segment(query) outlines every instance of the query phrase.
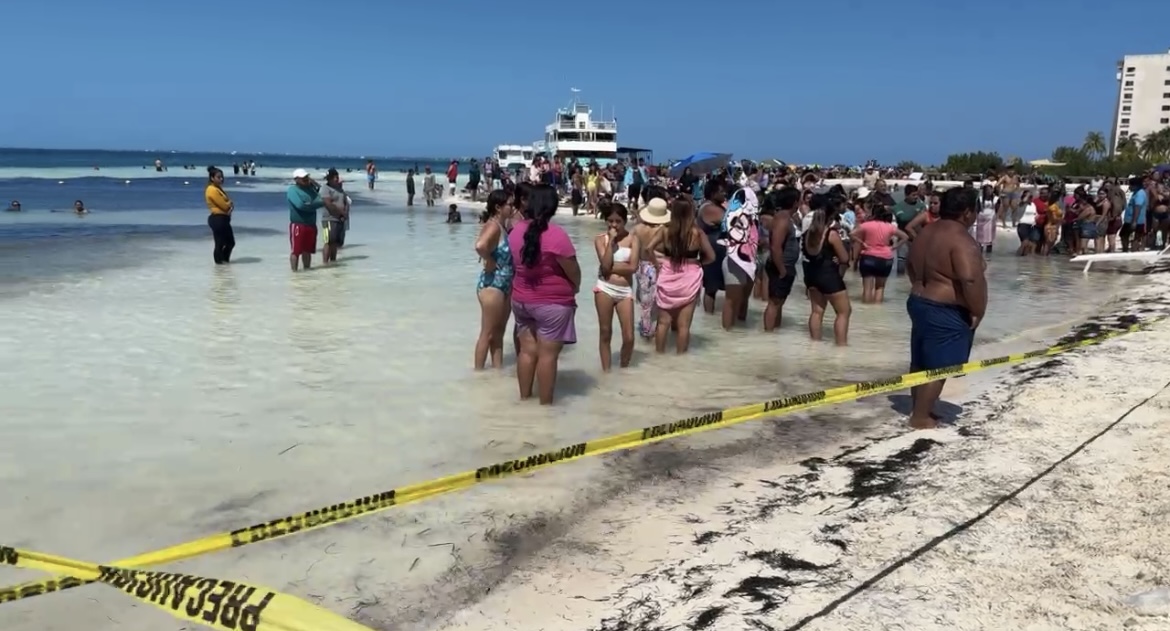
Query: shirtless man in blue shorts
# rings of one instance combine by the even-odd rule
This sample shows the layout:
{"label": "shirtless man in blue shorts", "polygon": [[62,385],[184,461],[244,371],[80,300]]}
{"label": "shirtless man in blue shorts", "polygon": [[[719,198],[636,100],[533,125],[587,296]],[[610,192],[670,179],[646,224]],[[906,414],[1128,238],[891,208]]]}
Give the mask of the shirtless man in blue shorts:
{"label": "shirtless man in blue shorts", "polygon": [[[975,331],[985,314],[988,301],[988,290],[985,275],[985,260],[981,250],[969,233],[979,210],[978,192],[968,188],[952,188],[942,195],[939,219],[923,228],[912,242],[907,259],[907,275],[913,285],[907,301],[907,310],[912,324],[910,372],[938,369],[965,363],[969,360]],[[933,412],[946,380],[940,380],[912,388],[913,409],[909,424],[916,429],[930,429],[937,426],[938,416]]]}

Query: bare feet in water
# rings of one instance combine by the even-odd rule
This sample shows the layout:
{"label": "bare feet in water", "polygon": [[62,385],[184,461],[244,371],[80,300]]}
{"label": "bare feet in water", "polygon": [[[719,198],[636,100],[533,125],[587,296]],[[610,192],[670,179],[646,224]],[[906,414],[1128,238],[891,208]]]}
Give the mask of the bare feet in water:
{"label": "bare feet in water", "polygon": [[911,416],[909,424],[911,428],[917,430],[936,429],[943,417],[932,411],[927,418],[921,420]]}

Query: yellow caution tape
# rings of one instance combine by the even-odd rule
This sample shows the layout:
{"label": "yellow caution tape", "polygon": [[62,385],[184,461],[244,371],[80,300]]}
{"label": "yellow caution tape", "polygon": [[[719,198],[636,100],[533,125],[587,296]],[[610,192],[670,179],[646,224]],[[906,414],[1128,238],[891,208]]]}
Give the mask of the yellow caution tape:
{"label": "yellow caution tape", "polygon": [[140,601],[148,603],[177,617],[226,631],[371,631],[368,627],[353,622],[339,615],[291,596],[245,583],[173,573],[147,571],[100,565],[0,545],[0,564],[66,574],[90,582],[100,582],[115,588]]}
{"label": "yellow caution tape", "polygon": [[[1089,339],[1025,353],[1010,355],[812,392],[712,412],[535,454],[399,488],[209,536],[113,562],[112,566],[138,568],[168,563],[227,549],[278,538],[350,520],[368,514],[467,488],[482,482],[494,480],[596,455],[638,447],[675,437],[732,426],[751,420],[816,408],[916,386],[953,376],[1055,355],[1130,333],[1153,323],[1147,322]],[[75,587],[93,581],[59,576],[0,589],[0,603],[22,599]]]}

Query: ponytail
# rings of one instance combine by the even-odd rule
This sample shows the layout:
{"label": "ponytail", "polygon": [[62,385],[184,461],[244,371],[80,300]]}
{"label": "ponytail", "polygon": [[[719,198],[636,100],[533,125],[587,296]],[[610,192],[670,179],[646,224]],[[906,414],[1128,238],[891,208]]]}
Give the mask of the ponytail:
{"label": "ponytail", "polygon": [[548,228],[551,219],[555,213],[559,202],[555,189],[548,185],[540,184],[531,186],[528,190],[526,216],[530,221],[523,238],[523,246],[521,252],[521,261],[527,267],[531,268],[536,266],[540,260],[541,248],[541,237]]}
{"label": "ponytail", "polygon": [[829,224],[828,215],[824,209],[818,209],[813,212],[811,222],[809,228],[805,233],[806,241],[806,252],[808,243],[816,244],[819,250],[823,245],[822,241]]}

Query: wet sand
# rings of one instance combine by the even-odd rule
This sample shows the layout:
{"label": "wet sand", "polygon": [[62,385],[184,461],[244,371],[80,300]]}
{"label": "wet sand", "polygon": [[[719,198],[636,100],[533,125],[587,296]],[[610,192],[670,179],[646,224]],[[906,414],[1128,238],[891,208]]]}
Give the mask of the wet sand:
{"label": "wet sand", "polygon": [[[1165,629],[1170,622],[1166,605],[1128,605],[1126,598],[1166,583],[1170,552],[1164,536],[1170,431],[1164,422],[1170,412],[1170,345],[1166,320],[1147,330],[1037,363],[953,381],[945,398],[961,404],[957,426],[924,432],[905,432],[900,415],[858,431],[844,448],[824,449],[807,440],[851,406],[799,419],[767,423],[774,438],[753,453],[725,459],[704,458],[702,465],[657,478],[651,485],[585,516],[551,545],[519,561],[508,580],[440,626],[443,630],[532,628],[548,630],[763,629],[787,630],[950,629]],[[1170,314],[1170,274],[1147,276],[1128,302],[1075,328],[1069,340]]]}

